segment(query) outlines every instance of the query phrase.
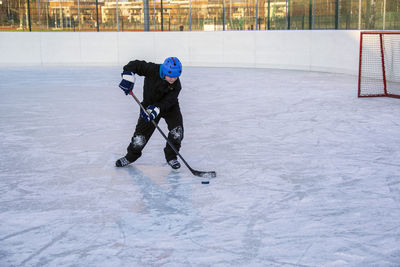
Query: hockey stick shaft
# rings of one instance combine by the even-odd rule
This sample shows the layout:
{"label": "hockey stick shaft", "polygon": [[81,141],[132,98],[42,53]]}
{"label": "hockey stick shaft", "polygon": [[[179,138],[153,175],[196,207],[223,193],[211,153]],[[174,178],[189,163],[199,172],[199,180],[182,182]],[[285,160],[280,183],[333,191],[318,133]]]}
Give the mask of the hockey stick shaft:
{"label": "hockey stick shaft", "polygon": [[[203,177],[216,177],[216,172],[214,171],[205,172],[203,171],[199,171],[192,169],[176,148],[171,142],[165,134],[159,127],[157,123],[153,120],[151,121],[155,127],[161,134],[173,150],[179,157],[190,171],[191,171],[193,175]],[[130,94],[134,99],[143,111],[150,116],[150,114],[143,106],[140,101],[132,91],[130,91]]]}

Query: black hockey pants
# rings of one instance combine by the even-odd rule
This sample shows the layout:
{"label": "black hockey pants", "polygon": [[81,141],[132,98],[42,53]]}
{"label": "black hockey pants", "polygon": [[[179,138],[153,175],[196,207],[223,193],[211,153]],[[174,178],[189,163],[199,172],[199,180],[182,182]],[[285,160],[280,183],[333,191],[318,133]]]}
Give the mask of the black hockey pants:
{"label": "black hockey pants", "polygon": [[[125,156],[130,162],[134,162],[142,155],[142,151],[154,132],[155,128],[152,122],[146,122],[140,115],[135,130],[135,131],[130,143],[127,149],[127,155]],[[156,123],[158,123],[162,117],[167,125],[169,131],[168,138],[178,151],[178,153],[181,146],[181,142],[183,138],[183,121],[182,116],[179,105],[175,105],[171,110],[166,113],[159,115],[155,120]],[[164,151],[165,157],[167,162],[178,157],[176,154],[167,142]]]}

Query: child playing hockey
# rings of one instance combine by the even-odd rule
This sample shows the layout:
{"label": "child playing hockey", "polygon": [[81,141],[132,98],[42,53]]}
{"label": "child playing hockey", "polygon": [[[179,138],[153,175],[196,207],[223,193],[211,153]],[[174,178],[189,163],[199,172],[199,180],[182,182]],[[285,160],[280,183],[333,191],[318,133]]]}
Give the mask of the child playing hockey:
{"label": "child playing hockey", "polygon": [[[178,151],[179,151],[183,137],[183,120],[179,105],[178,98],[181,88],[179,77],[182,72],[182,65],[178,58],[174,57],[168,57],[162,65],[138,60],[130,61],[127,65],[123,67],[122,80],[119,86],[127,96],[133,90],[135,79],[134,75],[144,76],[143,97],[142,105],[146,108],[148,115],[142,109],[132,138],[127,150],[127,154],[115,162],[116,167],[123,167],[135,161],[142,155],[142,151],[152,135],[155,129],[155,127],[151,121],[159,122],[162,117],[165,121],[169,129],[168,138]],[[177,156],[168,143],[164,149],[165,158],[167,162],[173,169],[178,169],[181,165],[177,160]]]}

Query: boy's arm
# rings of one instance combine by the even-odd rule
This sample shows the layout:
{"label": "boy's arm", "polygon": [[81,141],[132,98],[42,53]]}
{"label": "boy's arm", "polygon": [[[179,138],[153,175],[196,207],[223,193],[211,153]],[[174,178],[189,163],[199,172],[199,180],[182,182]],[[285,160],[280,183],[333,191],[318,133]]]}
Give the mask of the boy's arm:
{"label": "boy's arm", "polygon": [[123,68],[124,71],[129,71],[134,73],[140,76],[151,76],[157,69],[157,64],[139,60],[133,60],[135,61],[131,61],[126,65]]}

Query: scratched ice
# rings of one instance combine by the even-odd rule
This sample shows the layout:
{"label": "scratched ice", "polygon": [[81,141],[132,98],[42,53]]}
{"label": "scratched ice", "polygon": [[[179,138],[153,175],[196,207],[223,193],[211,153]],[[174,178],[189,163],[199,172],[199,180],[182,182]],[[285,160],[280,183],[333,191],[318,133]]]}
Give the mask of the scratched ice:
{"label": "scratched ice", "polygon": [[[184,158],[196,170],[217,172],[217,176],[206,186],[183,165],[179,172],[172,172],[165,162],[163,151],[166,142],[156,130],[141,158],[129,167],[117,169],[114,165],[115,160],[124,155],[138,118],[139,108],[132,98],[125,96],[118,87],[121,67],[24,67],[0,69],[0,266],[398,266],[400,262],[400,103],[398,99],[386,98],[357,99],[356,94],[357,78],[349,75],[267,69],[185,68],[182,77],[181,107],[184,117],[185,136],[181,151]],[[143,79],[138,79],[135,92],[141,99]],[[165,122],[159,125],[166,132]]]}

